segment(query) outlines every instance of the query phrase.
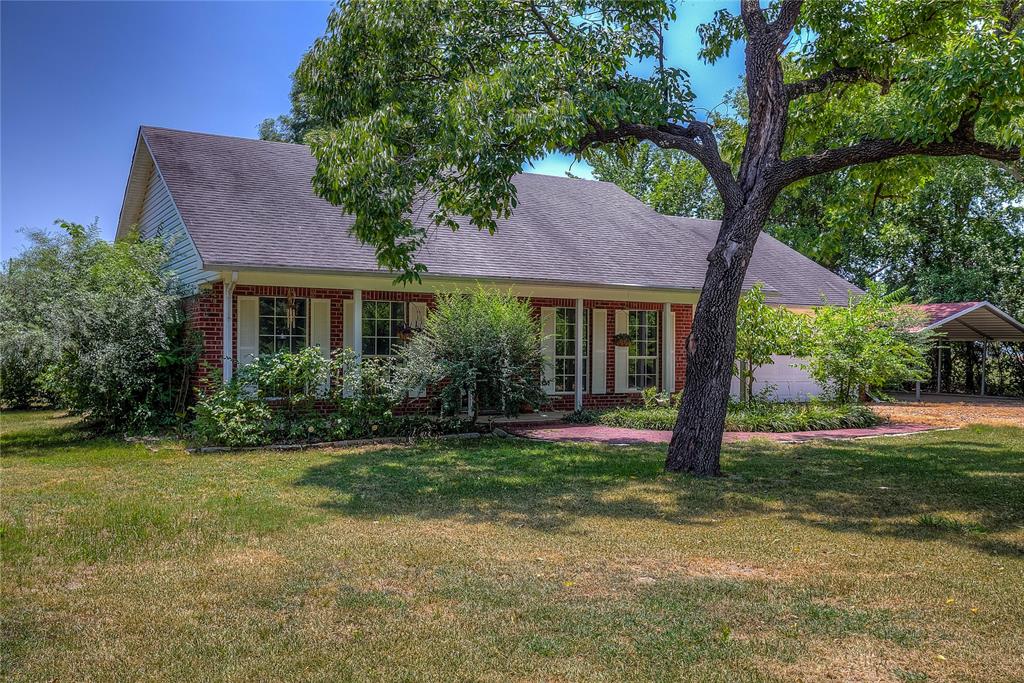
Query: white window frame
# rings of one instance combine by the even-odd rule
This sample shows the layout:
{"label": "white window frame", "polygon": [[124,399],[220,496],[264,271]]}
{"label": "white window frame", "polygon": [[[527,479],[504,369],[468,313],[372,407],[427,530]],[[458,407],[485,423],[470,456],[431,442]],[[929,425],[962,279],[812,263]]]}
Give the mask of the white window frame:
{"label": "white window frame", "polygon": [[[652,386],[656,388],[660,387],[660,345],[661,321],[658,311],[650,310],[628,310],[627,330],[631,340],[628,351],[626,368],[627,376],[627,387],[629,391],[641,391]],[[646,372],[641,375],[636,372],[637,364],[642,361],[653,361],[655,366],[652,372]],[[643,386],[639,386],[635,379],[641,376],[653,378],[653,383]],[[644,328],[648,331],[644,339],[640,339],[639,330]],[[642,354],[638,353],[640,344],[646,353]],[[650,323],[653,318],[653,333],[650,333]]]}
{"label": "white window frame", "polygon": [[[576,328],[576,307],[556,307],[555,312],[554,327],[555,331],[553,380],[555,388],[554,394],[565,395],[575,395]],[[583,392],[587,394],[590,381],[589,363],[590,309],[584,308],[583,313],[584,334],[583,341],[583,355],[581,361],[583,365]],[[572,361],[572,368],[571,373],[559,373],[560,362]],[[565,389],[559,389],[559,380],[568,380],[571,388]],[[562,334],[570,329],[572,334]]]}
{"label": "white window frame", "polygon": [[[362,337],[359,342],[360,346],[361,356],[365,358],[386,358],[396,356],[402,343],[398,336],[398,325],[408,324],[408,303],[403,301],[383,300],[367,300],[362,302],[361,320],[362,324]],[[376,311],[380,305],[388,305],[389,313],[388,318],[378,318],[368,319],[368,311]],[[390,333],[386,336],[377,334],[376,329],[378,322],[387,320],[390,324]],[[383,339],[389,340],[388,353],[378,353],[378,342]],[[367,352],[366,344],[368,340],[373,342],[372,352]],[[395,317],[396,305],[401,307],[401,318]]]}
{"label": "white window frame", "polygon": [[[272,355],[281,351],[297,352],[309,346],[309,337],[311,317],[311,304],[310,299],[303,297],[294,299],[295,302],[303,301],[305,310],[304,319],[304,330],[301,336],[302,342],[301,348],[292,350],[291,340],[300,336],[290,331],[283,333],[279,331],[278,323],[282,321],[286,324],[286,317],[277,315],[278,301],[284,301],[286,307],[288,297],[276,296],[259,296],[257,302],[257,356],[265,356]],[[275,313],[271,317],[274,321],[274,332],[269,335],[263,333],[263,322],[266,317],[263,312],[263,303],[267,300],[272,300]],[[263,347],[264,339],[269,337],[274,343],[274,351],[264,352]],[[287,348],[279,348],[278,344],[282,341],[282,338],[289,341]],[[279,328],[283,330],[288,328]]]}

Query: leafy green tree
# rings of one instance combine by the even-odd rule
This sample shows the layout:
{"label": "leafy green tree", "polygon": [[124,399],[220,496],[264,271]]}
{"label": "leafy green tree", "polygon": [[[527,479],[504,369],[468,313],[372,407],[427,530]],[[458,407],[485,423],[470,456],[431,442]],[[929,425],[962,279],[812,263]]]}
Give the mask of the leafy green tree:
{"label": "leafy green tree", "polygon": [[[454,0],[444,1],[366,0],[340,3],[298,69],[296,80],[318,128],[304,136],[318,162],[313,182],[316,193],[355,215],[352,233],[375,248],[380,264],[414,280],[425,270],[415,256],[430,230],[411,221],[414,206],[425,193],[437,199],[432,222],[455,229],[460,215],[479,229],[493,230],[516,206],[512,177],[529,160],[555,150],[577,153],[596,147],[640,140],[688,154],[705,167],[723,202],[722,220],[689,340],[687,384],[665,466],[670,470],[715,476],[720,470],[719,456],[735,345],[735,317],[747,264],[776,199],[787,186],[815,176],[910,155],[941,156],[977,155],[1013,165],[1019,162],[1024,126],[1022,0],[946,3],[879,0],[858,3],[829,0],[781,0],[764,9],[758,0],[741,0],[739,17],[723,9],[701,32],[701,57],[712,63],[743,41],[747,116],[740,135],[720,130],[694,113],[687,74],[666,59],[663,34],[675,10],[665,1],[582,3],[572,1]],[[739,162],[732,166],[720,149],[721,144]],[[652,66],[648,75],[638,75],[637,64]]]}
{"label": "leafy green tree", "polygon": [[544,364],[539,324],[529,303],[509,293],[492,292],[480,288],[466,292],[442,293],[437,296],[435,308],[428,313],[424,326],[402,350],[395,377],[395,386],[403,390],[413,390],[432,385],[437,389],[444,413],[453,414],[459,410],[464,396],[472,396],[471,420],[475,424],[481,405],[497,406],[504,415],[513,416],[519,413],[523,405],[540,406],[546,398],[541,384]]}
{"label": "leafy green tree", "polygon": [[583,155],[590,164],[597,179],[615,183],[662,214],[720,220],[722,209],[721,200],[707,172],[701,164],[689,156],[675,150],[663,150],[646,143],[626,143],[613,147],[593,148]]}
{"label": "leafy green tree", "polygon": [[807,334],[807,323],[805,317],[781,306],[772,306],[768,304],[762,285],[758,283],[740,298],[737,314],[736,358],[734,362],[734,375],[739,379],[741,400],[748,403],[754,398],[753,388],[757,369],[772,362],[772,355],[797,355],[803,350]]}
{"label": "leafy green tree", "polygon": [[814,309],[808,366],[811,376],[828,390],[834,400],[842,402],[855,402],[862,392],[908,381],[925,379],[929,373],[927,354],[933,339],[929,333],[912,331],[922,323],[920,312],[903,305],[906,289],[886,294],[881,286],[871,286],[865,296],[851,297],[847,306],[822,306]]}
{"label": "leafy green tree", "polygon": [[289,113],[281,115],[276,118],[265,118],[257,127],[258,136],[262,140],[303,144],[306,133],[317,125],[317,121],[311,117],[302,92],[297,84],[293,81],[290,97],[291,101],[291,109]]}

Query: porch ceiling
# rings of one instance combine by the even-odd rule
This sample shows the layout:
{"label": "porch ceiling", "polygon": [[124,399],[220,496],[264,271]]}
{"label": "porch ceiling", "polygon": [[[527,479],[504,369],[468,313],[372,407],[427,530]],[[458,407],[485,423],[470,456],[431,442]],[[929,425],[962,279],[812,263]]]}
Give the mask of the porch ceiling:
{"label": "porch ceiling", "polygon": [[921,329],[934,331],[950,341],[989,341],[1024,342],[1024,325],[989,302],[968,302],[960,304],[932,304],[916,306],[931,316],[931,323]]}

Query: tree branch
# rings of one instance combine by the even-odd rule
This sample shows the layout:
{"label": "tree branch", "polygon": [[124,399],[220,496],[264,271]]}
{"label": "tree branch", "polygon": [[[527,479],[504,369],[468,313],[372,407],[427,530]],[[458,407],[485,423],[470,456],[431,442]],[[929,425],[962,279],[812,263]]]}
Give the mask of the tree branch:
{"label": "tree branch", "polygon": [[922,145],[910,142],[882,139],[867,139],[857,144],[802,156],[781,162],[774,171],[772,181],[780,188],[802,179],[834,171],[851,166],[878,162],[901,156],[916,155],[942,157],[971,155],[1009,164],[1019,161],[1022,153],[1020,147],[1004,148],[960,134],[947,141],[929,143]]}
{"label": "tree branch", "polygon": [[877,84],[882,88],[883,94],[891,87],[892,81],[878,77],[865,68],[859,67],[844,67],[838,66],[815,77],[785,85],[785,92],[788,100],[792,101],[806,95],[821,92],[836,83],[848,83],[869,82]]}
{"label": "tree branch", "polygon": [[722,160],[713,129],[708,123],[700,121],[689,121],[684,124],[668,123],[657,126],[623,123],[613,128],[598,128],[581,139],[575,151],[579,153],[590,147],[631,139],[650,142],[664,149],[677,149],[691,155],[704,166],[720,194],[727,209],[738,206],[742,203],[742,193],[729,165]]}
{"label": "tree branch", "polygon": [[784,44],[798,21],[802,6],[804,0],[783,0],[780,7],[779,13],[775,20],[768,25],[769,29],[777,35],[780,45]]}

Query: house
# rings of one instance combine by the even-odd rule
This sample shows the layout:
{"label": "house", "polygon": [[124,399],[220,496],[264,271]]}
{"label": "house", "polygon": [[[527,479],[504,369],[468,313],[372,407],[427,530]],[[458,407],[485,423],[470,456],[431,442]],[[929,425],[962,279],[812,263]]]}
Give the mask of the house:
{"label": "house", "polygon": [[[215,375],[229,380],[234,370],[259,355],[313,344],[325,354],[344,346],[363,356],[391,355],[398,349],[397,326],[419,327],[436,292],[480,283],[526,296],[539,311],[550,369],[544,381],[554,409],[609,406],[630,402],[647,386],[676,392],[684,387],[686,367],[685,343],[705,275],[706,256],[717,233],[717,222],[661,216],[615,185],[603,182],[527,174],[514,177],[519,199],[516,211],[492,236],[469,227],[455,232],[435,228],[417,259],[429,268],[420,285],[395,286],[394,275],[377,267],[373,250],[347,234],[352,218],[314,194],[310,183],[316,163],[305,146],[147,127],[139,129],[116,235],[121,238],[136,226],[144,239],[167,239],[172,255],[170,266],[187,289],[190,324],[204,335],[200,381]],[[827,302],[844,303],[854,286],[765,234],[759,241],[745,284],[762,281],[770,301],[800,309]],[[615,346],[613,338],[627,332],[634,341],[629,347]],[[426,406],[429,396],[411,397],[411,408]],[[427,221],[428,205],[414,219]]]}

